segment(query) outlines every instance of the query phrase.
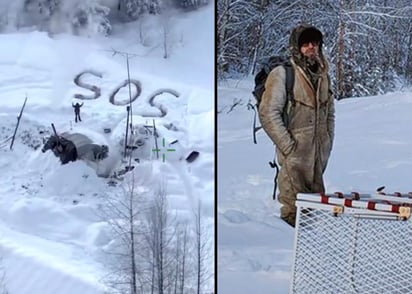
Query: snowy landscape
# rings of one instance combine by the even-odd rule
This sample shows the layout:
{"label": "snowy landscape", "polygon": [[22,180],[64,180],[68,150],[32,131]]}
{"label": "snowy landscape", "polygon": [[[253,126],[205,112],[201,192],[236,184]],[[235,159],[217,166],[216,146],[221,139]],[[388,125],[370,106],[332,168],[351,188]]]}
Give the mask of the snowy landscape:
{"label": "snowy landscape", "polygon": [[[138,280],[136,293],[158,293],[179,289],[178,293],[195,293],[200,286],[202,293],[212,293],[214,288],[214,109],[214,5],[210,3],[190,12],[180,12],[168,17],[167,57],[165,53],[164,16],[148,15],[138,21],[112,25],[110,35],[79,36],[66,32],[52,34],[32,27],[6,31],[0,34],[1,51],[0,61],[0,293],[17,294],[98,294],[131,291],[130,249],[133,244]],[[109,146],[108,157],[96,163],[79,160],[62,165],[52,151],[41,152],[44,143],[53,133],[52,122],[59,135],[65,132],[84,134],[96,144]],[[132,109],[133,143],[139,142],[139,146],[126,161],[122,158],[127,121],[126,106],[130,106],[126,52],[130,53],[129,60],[131,85]],[[11,151],[10,146],[20,111],[26,96],[27,100]],[[72,103],[85,103],[81,108],[81,122],[76,122]],[[156,246],[163,249],[162,274],[155,259]],[[139,39],[138,25],[146,28],[145,43]],[[165,234],[160,245],[153,245],[159,231]],[[192,151],[200,152],[193,162],[185,160]],[[133,226],[136,237],[133,243],[127,239]],[[125,168],[131,161],[134,169],[124,174]],[[135,219],[132,226],[127,226],[131,215]],[[153,136],[155,123],[157,139]]]}
{"label": "snowy landscape", "polygon": [[[273,160],[273,144],[263,131],[259,131],[256,146],[252,138],[253,112],[246,107],[249,100],[253,103],[252,90],[254,86],[253,78],[241,80],[225,80],[220,82],[218,88],[218,178],[218,232],[217,236],[218,248],[218,293],[223,294],[235,293],[284,294],[289,293],[292,274],[294,239],[294,229],[280,219],[280,204],[272,199],[274,170],[267,163]],[[333,193],[337,191],[348,193],[355,191],[372,195],[378,187],[385,186],[388,193],[397,191],[406,193],[412,191],[409,174],[412,164],[412,138],[409,134],[409,127],[412,123],[410,112],[412,105],[412,90],[404,87],[401,92],[394,92],[383,95],[366,97],[357,97],[336,101],[336,126],[334,146],[325,175],[326,193]]]}

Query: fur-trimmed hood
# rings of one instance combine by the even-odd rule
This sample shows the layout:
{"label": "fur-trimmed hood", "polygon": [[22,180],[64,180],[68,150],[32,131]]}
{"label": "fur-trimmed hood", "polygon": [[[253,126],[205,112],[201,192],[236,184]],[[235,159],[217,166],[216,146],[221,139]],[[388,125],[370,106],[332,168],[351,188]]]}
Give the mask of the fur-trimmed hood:
{"label": "fur-trimmed hood", "polygon": [[319,41],[319,58],[318,62],[320,66],[322,72],[328,71],[328,64],[324,56],[322,51],[323,39],[323,35],[320,30],[313,26],[308,24],[302,24],[293,29],[289,41],[289,47],[292,58],[295,63],[301,67],[306,70],[307,62],[307,57],[303,56],[300,50],[301,45],[307,41],[315,40]]}

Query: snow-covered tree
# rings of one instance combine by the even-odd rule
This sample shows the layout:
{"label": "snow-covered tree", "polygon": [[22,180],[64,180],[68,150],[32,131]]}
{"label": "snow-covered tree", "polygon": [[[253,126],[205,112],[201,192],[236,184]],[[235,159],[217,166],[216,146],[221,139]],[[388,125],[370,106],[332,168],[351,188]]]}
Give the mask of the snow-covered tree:
{"label": "snow-covered tree", "polygon": [[[0,3],[0,32],[4,30],[9,26],[11,22],[13,23],[12,18],[11,20],[10,14],[12,14],[11,8],[10,7],[10,3],[3,1],[1,2]],[[18,13],[14,13],[15,17],[17,14]]]}
{"label": "snow-covered tree", "polygon": [[14,25],[15,29],[26,26],[34,27],[40,30],[52,33],[61,32],[71,32],[82,35],[92,35],[99,34],[108,35],[111,31],[111,24],[108,17],[110,9],[97,0],[20,0],[12,1],[0,0],[0,29],[8,27],[9,31]]}
{"label": "snow-covered tree", "polygon": [[150,0],[148,4],[148,13],[151,14],[161,14],[164,10],[165,7],[167,7],[167,2],[164,0]]}
{"label": "snow-covered tree", "polygon": [[54,15],[60,10],[61,0],[24,0],[23,7],[19,13],[21,16],[21,25],[26,26],[36,26],[39,30],[48,31],[49,26],[49,22]]}
{"label": "snow-covered tree", "polygon": [[204,5],[207,5],[209,2],[209,0],[175,0],[177,6],[182,8],[189,9],[195,9]]}
{"label": "snow-covered tree", "polygon": [[247,75],[256,73],[259,63],[272,55],[288,55],[288,44],[291,30],[300,23],[309,23],[318,27],[324,34],[324,53],[329,57],[332,82],[336,98],[377,94],[392,90],[400,79],[412,82],[412,33],[412,17],[411,19],[412,7],[408,0],[392,1],[365,0],[357,1],[330,1],[326,2],[305,0],[298,1],[238,0],[218,0],[217,32],[218,52],[218,75],[220,79],[230,75]]}
{"label": "snow-covered tree", "polygon": [[[54,33],[69,32],[80,35],[91,36],[98,34],[107,36],[111,33],[113,24],[120,22],[128,22],[138,20],[142,20],[144,15],[158,15],[170,13],[170,11],[177,8],[188,7],[196,8],[206,4],[210,0],[102,0],[0,0],[0,31],[12,31],[25,27],[29,27],[54,34]],[[145,35],[140,31],[141,36]],[[156,34],[151,31],[150,34]]]}
{"label": "snow-covered tree", "polygon": [[124,15],[130,20],[136,20],[143,14],[147,11],[146,3],[146,0],[120,0],[119,3],[119,11]]}
{"label": "snow-covered tree", "polygon": [[120,0],[118,8],[121,14],[125,16],[129,20],[135,20],[139,19],[142,15],[147,13],[152,14],[159,14],[162,9],[162,4],[163,4],[161,0]]}
{"label": "snow-covered tree", "polygon": [[32,12],[29,14],[33,15],[37,15],[36,14],[45,18],[50,18],[53,14],[58,8],[60,4],[60,0],[25,0],[24,3],[24,9],[29,12]]}
{"label": "snow-covered tree", "polygon": [[106,36],[110,34],[112,28],[110,22],[107,17],[110,11],[110,9],[105,6],[101,5],[98,0],[90,0],[82,2],[84,1],[77,2],[77,5],[74,5],[69,13],[71,22],[72,28],[75,33],[79,35],[94,35],[101,34]]}

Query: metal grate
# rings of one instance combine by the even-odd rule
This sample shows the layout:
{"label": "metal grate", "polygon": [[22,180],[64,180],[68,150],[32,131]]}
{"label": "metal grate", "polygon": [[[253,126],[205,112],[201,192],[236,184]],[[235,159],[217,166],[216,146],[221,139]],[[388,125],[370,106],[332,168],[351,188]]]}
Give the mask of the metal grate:
{"label": "metal grate", "polygon": [[[301,294],[308,293],[322,293],[340,294],[359,293],[363,294],[374,293],[412,293],[412,220],[406,218],[398,212],[399,205],[390,205],[386,200],[384,204],[379,204],[381,209],[377,210],[378,205],[371,205],[371,201],[378,204],[380,200],[369,200],[346,201],[332,196],[333,202],[342,201],[342,205],[325,203],[325,196],[317,196],[319,201],[314,200],[313,195],[299,194],[297,204],[298,209],[295,242],[295,251],[291,289],[291,293]],[[370,208],[357,208],[353,206]]]}

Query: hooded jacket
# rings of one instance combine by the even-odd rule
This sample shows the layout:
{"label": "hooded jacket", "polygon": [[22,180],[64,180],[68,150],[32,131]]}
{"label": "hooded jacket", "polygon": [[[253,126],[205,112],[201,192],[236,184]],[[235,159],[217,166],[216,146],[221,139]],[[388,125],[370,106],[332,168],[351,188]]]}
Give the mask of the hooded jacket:
{"label": "hooded jacket", "polygon": [[[315,27],[302,25],[294,29],[290,38],[291,62],[294,68],[295,80],[293,91],[294,95],[295,105],[288,105],[287,115],[283,116],[284,105],[287,101],[285,88],[286,78],[285,69],[281,66],[274,68],[269,74],[265,84],[265,88],[259,108],[259,117],[263,128],[276,146],[279,164],[286,167],[288,175],[295,187],[295,192],[323,192],[314,190],[323,190],[322,174],[326,168],[333,144],[335,115],[333,95],[330,90],[330,82],[328,74],[328,64],[322,52],[322,34]],[[320,38],[319,50],[318,71],[316,77],[318,83],[313,84],[308,69],[308,60],[300,52],[300,45],[302,41],[302,33],[306,30]]]}

